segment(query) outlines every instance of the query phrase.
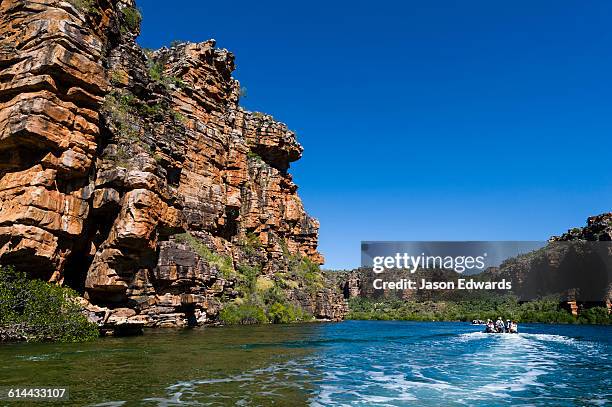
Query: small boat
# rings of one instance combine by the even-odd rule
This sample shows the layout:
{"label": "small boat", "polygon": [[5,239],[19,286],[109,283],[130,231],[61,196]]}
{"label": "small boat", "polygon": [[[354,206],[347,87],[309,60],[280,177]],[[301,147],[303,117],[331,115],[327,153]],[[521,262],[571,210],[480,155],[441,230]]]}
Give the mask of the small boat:
{"label": "small boat", "polygon": [[518,334],[518,331],[500,331],[494,330],[492,331],[487,329],[487,330],[484,331],[484,333],[502,334]]}
{"label": "small boat", "polygon": [[513,334],[517,334],[518,332],[518,327],[516,324],[513,326],[508,330],[498,330],[496,327],[487,325],[485,329],[484,333],[495,333],[499,334],[500,333]]}
{"label": "small boat", "polygon": [[518,333],[518,324],[514,321],[508,319],[504,325],[502,318],[500,316],[495,323],[491,320],[487,320],[485,329],[484,333]]}

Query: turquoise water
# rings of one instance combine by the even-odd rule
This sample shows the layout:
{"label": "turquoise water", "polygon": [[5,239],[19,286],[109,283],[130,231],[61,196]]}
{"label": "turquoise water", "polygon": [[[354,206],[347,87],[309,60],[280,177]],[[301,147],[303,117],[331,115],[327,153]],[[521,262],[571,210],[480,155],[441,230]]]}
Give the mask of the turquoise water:
{"label": "turquoise water", "polygon": [[[0,346],[0,386],[62,385],[70,387],[70,401],[61,405],[135,406],[215,405],[279,405],[296,406],[375,405],[379,406],[502,405],[612,405],[612,327],[523,324],[519,335],[480,334],[482,327],[461,323],[347,321],[342,323],[214,328],[187,330],[153,330],[141,337],[104,339],[93,343],[73,345],[59,344],[13,344]],[[0,401],[0,405],[17,405]]]}

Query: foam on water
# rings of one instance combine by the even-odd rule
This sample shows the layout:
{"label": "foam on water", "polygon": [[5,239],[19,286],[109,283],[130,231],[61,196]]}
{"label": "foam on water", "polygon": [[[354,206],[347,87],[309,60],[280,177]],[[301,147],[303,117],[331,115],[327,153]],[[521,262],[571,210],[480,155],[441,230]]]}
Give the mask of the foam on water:
{"label": "foam on water", "polygon": [[26,361],[38,362],[52,360],[50,359],[55,359],[59,358],[60,355],[56,353],[52,353],[54,354],[42,354],[30,356],[25,356],[19,355],[15,356],[19,359]]}
{"label": "foam on water", "polygon": [[459,334],[457,337],[457,340],[464,340],[464,341],[480,339],[488,338],[493,334],[489,334],[479,331],[477,332],[471,332]]}
{"label": "foam on water", "polygon": [[528,339],[535,339],[541,341],[548,341],[557,342],[570,345],[575,344],[575,340],[576,339],[559,335],[547,334],[519,334]]}
{"label": "foam on water", "polygon": [[[458,334],[436,345],[444,348],[421,349],[418,341],[406,345],[414,349],[410,353],[412,363],[402,363],[372,366],[366,377],[353,377],[361,391],[362,398],[347,404],[359,404],[375,397],[380,397],[380,389],[388,391],[385,402],[392,406],[402,398],[419,401],[419,405],[427,404],[429,400],[443,400],[445,404],[488,405],[494,400],[520,400],[522,404],[551,404],[551,400],[556,400],[558,405],[571,404],[580,393],[576,391],[577,383],[571,382],[574,376],[566,374],[568,366],[575,373],[578,368],[576,362],[584,362],[595,356],[594,363],[602,363],[610,367],[610,363],[602,346],[564,335],[543,333],[491,334],[480,332],[468,332]],[[346,405],[330,396],[330,391],[326,390],[314,398],[314,404],[335,405]],[[610,384],[610,379],[599,384],[593,377],[594,385],[604,387]],[[340,394],[346,388],[338,383],[336,391]],[[381,351],[380,356],[394,353]],[[394,351],[401,356],[403,352]]]}

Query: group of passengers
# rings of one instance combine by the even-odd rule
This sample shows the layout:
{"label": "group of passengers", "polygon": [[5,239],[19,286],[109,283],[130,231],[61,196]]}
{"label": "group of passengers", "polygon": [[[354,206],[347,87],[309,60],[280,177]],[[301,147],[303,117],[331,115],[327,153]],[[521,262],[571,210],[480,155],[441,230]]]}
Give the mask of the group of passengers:
{"label": "group of passengers", "polygon": [[518,333],[518,326],[516,322],[508,319],[505,324],[501,317],[497,317],[499,318],[494,322],[490,319],[487,320],[485,332],[490,333]]}

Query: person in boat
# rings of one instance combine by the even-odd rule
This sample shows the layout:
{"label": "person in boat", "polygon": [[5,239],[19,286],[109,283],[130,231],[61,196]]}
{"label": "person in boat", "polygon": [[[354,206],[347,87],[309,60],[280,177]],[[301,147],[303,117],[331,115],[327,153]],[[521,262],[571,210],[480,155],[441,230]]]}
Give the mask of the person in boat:
{"label": "person in boat", "polygon": [[510,324],[510,327],[508,331],[510,333],[518,333],[518,325],[516,321],[512,321]]}
{"label": "person in boat", "polygon": [[511,320],[509,319],[507,319],[505,325],[505,332],[509,332],[511,327]]}
{"label": "person in boat", "polygon": [[499,333],[503,333],[505,332],[505,328],[504,323],[501,317],[498,317],[498,318],[495,324],[496,331]]}
{"label": "person in boat", "polygon": [[496,332],[494,324],[492,320],[490,319],[488,319],[486,325],[485,333],[492,333]]}

